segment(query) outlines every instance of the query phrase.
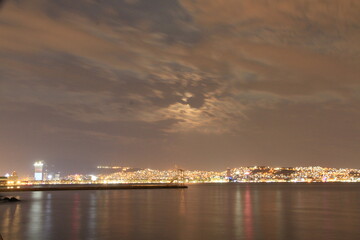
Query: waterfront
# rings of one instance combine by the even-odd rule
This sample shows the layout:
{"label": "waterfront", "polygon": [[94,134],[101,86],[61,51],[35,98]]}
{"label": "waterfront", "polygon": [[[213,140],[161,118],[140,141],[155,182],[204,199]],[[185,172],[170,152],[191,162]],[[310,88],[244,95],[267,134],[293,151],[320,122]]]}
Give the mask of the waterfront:
{"label": "waterfront", "polygon": [[44,184],[42,185],[32,185],[28,186],[24,185],[14,186],[4,186],[0,187],[0,193],[13,192],[41,191],[67,191],[72,190],[76,191],[83,190],[110,190],[133,189],[159,189],[182,188],[187,188],[187,186],[180,184]]}
{"label": "waterfront", "polygon": [[16,203],[0,203],[0,232],[5,240],[38,239],[102,239],[107,240],[118,239],[232,239],[358,239],[360,232],[360,183],[276,183],[250,184],[226,183],[224,184],[198,184],[190,185],[188,189],[151,189],[125,190],[38,192],[32,192],[10,193],[23,201]]}

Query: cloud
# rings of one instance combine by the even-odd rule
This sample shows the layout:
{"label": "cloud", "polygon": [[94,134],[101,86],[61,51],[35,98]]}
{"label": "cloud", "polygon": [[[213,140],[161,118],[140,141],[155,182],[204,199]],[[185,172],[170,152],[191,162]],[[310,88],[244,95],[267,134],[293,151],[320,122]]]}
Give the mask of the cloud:
{"label": "cloud", "polygon": [[359,4],[355,1],[331,4],[320,1],[229,1],[225,3],[217,0],[201,1],[109,1],[102,3],[95,1],[61,1],[51,2],[38,0],[31,3],[24,1],[9,2],[1,13],[0,62],[3,107],[10,102],[35,104],[52,108],[60,115],[83,123],[136,122],[153,123],[167,121],[172,123],[157,130],[169,133],[193,131],[218,134],[242,129],[251,112],[277,108],[284,104],[324,104],[336,101],[344,104],[354,101],[357,95],[359,69],[358,46]]}
{"label": "cloud", "polygon": [[303,0],[286,1],[246,0],[110,0],[106,1],[86,0],[29,1],[17,0],[2,5],[0,17],[0,150],[10,167],[25,169],[34,158],[57,159],[59,164],[82,167],[104,161],[110,164],[123,164],[141,167],[164,167],[164,162],[170,164],[177,162],[187,168],[204,168],[223,169],[223,163],[228,166],[251,165],[298,165],[357,166],[360,153],[356,144],[359,140],[360,62],[359,2],[355,0],[341,1]]}

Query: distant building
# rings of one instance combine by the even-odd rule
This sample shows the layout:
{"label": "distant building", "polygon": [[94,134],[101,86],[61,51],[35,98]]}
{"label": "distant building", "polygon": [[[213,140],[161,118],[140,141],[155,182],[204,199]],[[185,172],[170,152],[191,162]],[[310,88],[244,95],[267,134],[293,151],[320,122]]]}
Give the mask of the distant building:
{"label": "distant building", "polygon": [[54,175],[54,179],[55,181],[59,181],[60,179],[60,172],[59,172]]}
{"label": "distant building", "polygon": [[18,176],[16,172],[17,171],[13,171],[12,173],[8,178],[8,180],[13,181],[17,181],[18,180]]}
{"label": "distant building", "polygon": [[230,167],[229,169],[228,167],[226,173],[226,177],[230,182],[232,180],[231,171]]}
{"label": "distant building", "polygon": [[34,173],[34,177],[35,181],[42,181],[43,179],[43,167],[44,165],[42,161],[39,161],[34,163],[35,172]]}
{"label": "distant building", "polygon": [[43,169],[42,178],[43,181],[50,180],[48,178],[49,174],[47,170],[48,169]]}
{"label": "distant building", "polygon": [[0,176],[0,185],[6,185],[8,180],[8,177],[4,176]]}

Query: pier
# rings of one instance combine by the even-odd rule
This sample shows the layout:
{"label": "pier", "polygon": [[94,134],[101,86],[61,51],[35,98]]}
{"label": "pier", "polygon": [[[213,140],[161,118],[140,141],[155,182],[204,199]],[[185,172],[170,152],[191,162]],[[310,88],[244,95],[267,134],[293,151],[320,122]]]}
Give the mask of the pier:
{"label": "pier", "polygon": [[80,190],[106,190],[139,189],[180,189],[187,188],[187,185],[173,184],[145,184],[141,185],[135,184],[98,184],[94,185],[90,184],[78,185],[72,185],[45,185],[23,186],[15,186],[10,188],[6,187],[0,188],[0,192],[12,192],[35,191],[57,191]]}

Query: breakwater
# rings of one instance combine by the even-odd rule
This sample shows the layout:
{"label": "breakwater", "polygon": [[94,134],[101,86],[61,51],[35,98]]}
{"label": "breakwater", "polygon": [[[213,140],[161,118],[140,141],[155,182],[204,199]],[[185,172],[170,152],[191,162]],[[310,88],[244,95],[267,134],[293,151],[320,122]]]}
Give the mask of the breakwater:
{"label": "breakwater", "polygon": [[111,190],[132,189],[167,189],[188,188],[184,185],[170,184],[147,184],[143,185],[133,184],[95,184],[97,185],[90,184],[78,185],[74,185],[68,184],[70,185],[44,185],[24,186],[20,186],[11,188],[7,187],[0,188],[0,192],[11,192],[34,191],[55,191],[78,190]]}

